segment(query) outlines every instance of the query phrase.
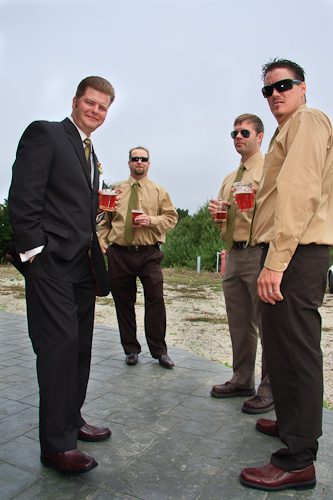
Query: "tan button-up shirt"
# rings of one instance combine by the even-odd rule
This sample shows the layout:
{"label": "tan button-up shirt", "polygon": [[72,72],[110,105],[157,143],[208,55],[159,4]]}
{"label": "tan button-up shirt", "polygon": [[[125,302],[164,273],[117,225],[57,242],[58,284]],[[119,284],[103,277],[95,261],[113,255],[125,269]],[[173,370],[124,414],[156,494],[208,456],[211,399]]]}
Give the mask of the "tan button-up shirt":
{"label": "tan button-up shirt", "polygon": [[255,217],[253,223],[251,245],[268,242],[269,248],[265,264],[267,268],[277,271],[285,271],[298,245],[305,245],[313,243],[320,245],[333,245],[333,135],[332,126],[327,116],[318,110],[302,105],[279,126],[279,131],[272,148],[265,156],[263,178],[256,199]]}
{"label": "tan button-up shirt", "polygon": [[[155,183],[146,176],[139,181],[138,194],[138,209],[149,215],[151,222],[147,228],[143,226],[135,228],[135,238],[130,244],[135,246],[148,245],[153,245],[159,242],[165,242],[165,233],[173,228],[177,224],[178,216],[169,195],[164,188]],[[124,246],[128,246],[129,244],[124,238],[124,231],[131,188],[135,181],[131,175],[129,179],[121,182],[121,188],[123,191],[117,211],[111,212],[105,212],[104,218],[98,227],[98,234],[100,245],[108,245],[112,242]]]}
{"label": "tan button-up shirt", "polygon": [[[263,170],[264,159],[262,153],[259,151],[253,155],[244,163],[245,167],[241,180],[246,182],[253,181],[253,186],[257,188],[261,178]],[[233,241],[238,242],[247,242],[253,215],[253,211],[247,212],[240,212],[240,210],[236,210],[235,215],[235,219],[233,235]],[[219,192],[218,197],[228,201],[232,186],[237,174],[238,168],[225,178]],[[221,239],[224,240],[227,226],[227,223],[215,223],[219,228],[222,225]],[[240,162],[241,165],[244,162]]]}

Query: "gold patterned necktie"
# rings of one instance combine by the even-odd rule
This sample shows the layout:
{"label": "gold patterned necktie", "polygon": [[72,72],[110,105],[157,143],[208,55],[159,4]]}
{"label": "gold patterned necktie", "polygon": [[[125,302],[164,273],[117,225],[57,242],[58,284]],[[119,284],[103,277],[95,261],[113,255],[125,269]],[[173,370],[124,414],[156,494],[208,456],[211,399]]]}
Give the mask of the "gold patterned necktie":
{"label": "gold patterned necktie", "polygon": [[135,234],[135,228],[132,227],[133,222],[132,221],[132,210],[139,208],[138,207],[138,183],[136,180],[132,186],[131,191],[126,218],[125,224],[124,237],[127,242],[130,243],[134,240]]}
{"label": "gold patterned necktie", "polygon": [[84,150],[86,159],[88,165],[88,169],[90,178],[91,181],[91,140],[88,138],[87,138],[83,141],[85,145],[85,146]]}
{"label": "gold patterned necktie", "polygon": [[[227,225],[225,237],[226,246],[227,252],[230,252],[233,244],[233,235],[235,219],[235,206],[233,202],[233,192],[231,191],[229,196],[229,200],[228,200],[230,204],[228,209],[227,218]],[[245,168],[245,164],[241,164],[238,170],[235,178],[233,182],[238,182],[241,180],[243,172]]]}

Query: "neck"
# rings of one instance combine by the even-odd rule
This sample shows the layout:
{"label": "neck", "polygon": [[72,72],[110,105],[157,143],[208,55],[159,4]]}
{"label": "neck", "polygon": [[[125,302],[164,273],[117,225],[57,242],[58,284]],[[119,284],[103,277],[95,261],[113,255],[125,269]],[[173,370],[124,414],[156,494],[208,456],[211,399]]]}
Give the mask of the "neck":
{"label": "neck", "polygon": [[260,151],[260,149],[257,149],[259,150],[252,153],[241,157],[242,164],[243,162],[244,164],[247,160]]}

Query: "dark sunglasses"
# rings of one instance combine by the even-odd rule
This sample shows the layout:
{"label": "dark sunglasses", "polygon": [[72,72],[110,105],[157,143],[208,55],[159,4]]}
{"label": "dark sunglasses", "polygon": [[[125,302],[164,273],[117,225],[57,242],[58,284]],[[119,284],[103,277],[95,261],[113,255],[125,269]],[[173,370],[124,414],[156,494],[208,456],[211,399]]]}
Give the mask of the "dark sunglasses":
{"label": "dark sunglasses", "polygon": [[132,162],[138,162],[140,160],[143,162],[148,162],[149,160],[149,158],[145,157],[131,157],[130,160]]}
{"label": "dark sunglasses", "polygon": [[242,133],[240,134],[245,138],[249,138],[250,136],[250,131],[246,129],[244,129],[239,131],[235,130],[232,131],[231,134],[232,139],[235,139],[237,137],[238,133]]}
{"label": "dark sunglasses", "polygon": [[274,87],[279,93],[287,91],[292,89],[294,84],[298,84],[302,83],[302,81],[293,79],[286,79],[273,83],[275,84],[264,86],[262,89],[262,93],[265,99],[266,98],[272,96]]}

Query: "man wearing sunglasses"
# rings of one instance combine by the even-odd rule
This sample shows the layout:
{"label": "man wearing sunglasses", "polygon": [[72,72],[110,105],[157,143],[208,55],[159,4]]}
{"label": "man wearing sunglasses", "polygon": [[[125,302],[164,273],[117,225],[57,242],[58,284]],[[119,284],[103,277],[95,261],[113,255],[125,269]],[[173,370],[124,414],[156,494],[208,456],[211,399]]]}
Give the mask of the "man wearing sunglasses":
{"label": "man wearing sunglasses", "polygon": [[[246,245],[252,220],[253,212],[242,212],[235,210],[232,201],[232,185],[235,180],[252,181],[256,189],[262,176],[264,160],[260,148],[263,137],[264,125],[258,116],[250,114],[244,114],[235,118],[234,129],[231,133],[236,151],[241,155],[240,167],[226,177],[219,192],[218,198],[231,201],[226,223],[216,223],[220,228],[222,225],[221,239],[226,241],[227,251],[226,269],[223,279],[223,289],[233,350],[233,375],[230,380],[222,384],[214,385],[211,391],[212,396],[218,398],[228,398],[238,396],[254,396],[243,402],[242,412],[253,414],[261,414],[274,409],[274,405],[264,355],[262,353],[262,379],[255,396],[255,362],[258,338],[258,328],[261,337],[261,309],[260,299],[256,292],[257,280],[260,273],[260,264],[261,252],[259,247],[250,247]],[[216,200],[211,200],[208,208],[214,217],[216,212]]]}
{"label": "man wearing sunglasses", "polygon": [[[123,191],[118,211],[106,213],[103,220],[99,226],[99,240],[103,253],[107,253],[111,290],[115,303],[122,345],[126,355],[125,360],[128,365],[134,365],[138,363],[138,356],[141,350],[141,346],[136,335],[135,303],[136,299],[136,281],[138,276],[143,284],[145,302],[145,331],[148,347],[153,358],[158,359],[162,367],[171,368],[174,364],[168,355],[165,341],[166,325],[166,315],[163,294],[163,276],[161,266],[163,255],[161,248],[161,243],[165,242],[165,233],[173,228],[177,224],[178,216],[169,195],[164,188],[153,182],[147,176],[150,164],[148,148],[137,147],[130,150],[129,157],[130,178],[120,184]],[[142,213],[134,217],[135,228],[132,223],[131,209],[140,210]]]}
{"label": "man wearing sunglasses", "polygon": [[333,199],[331,195],[333,187],[333,133],[330,121],[321,111],[305,107],[306,87],[303,68],[288,60],[276,59],[263,66],[264,95],[278,123],[278,127],[265,158],[263,177],[256,198],[256,206],[252,229],[252,244],[262,247],[262,270],[258,280],[258,293],[262,301],[262,321],[266,360],[276,409],[277,421],[259,419],[256,426],[259,431],[278,437],[286,446],[273,453],[269,465],[243,470],[240,477],[241,482],[247,486],[268,491],[276,491],[288,488],[307,489],[313,488],[316,483],[313,462],[316,458],[322,422],[323,390],[322,355],[320,346],[321,320],[318,310],[322,303],[327,281],[327,271],[330,259],[328,246],[333,244],[333,228],[331,223],[333,212]]}

